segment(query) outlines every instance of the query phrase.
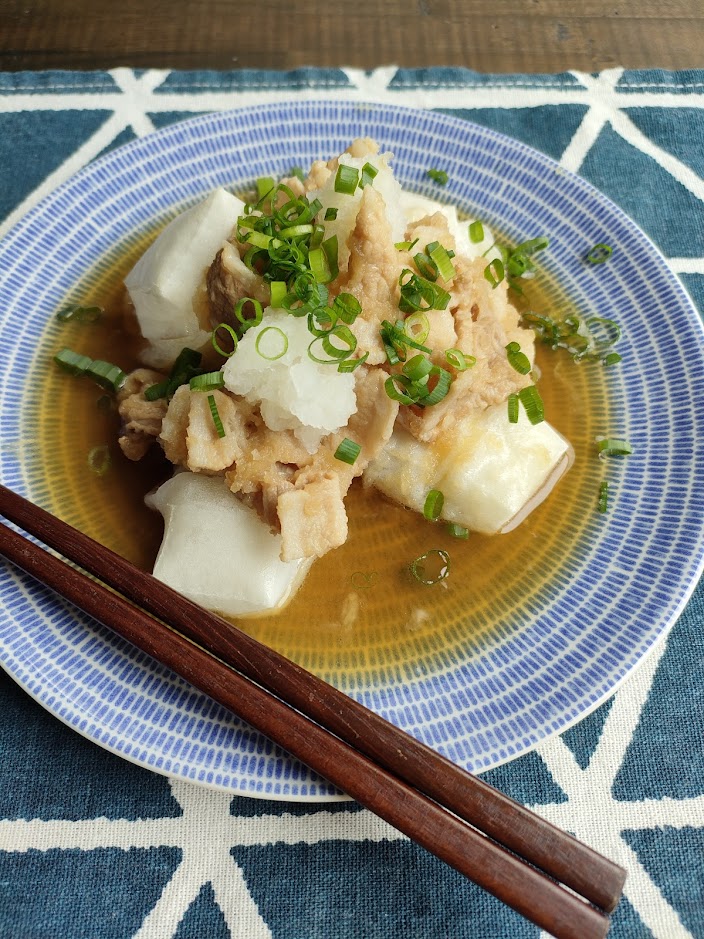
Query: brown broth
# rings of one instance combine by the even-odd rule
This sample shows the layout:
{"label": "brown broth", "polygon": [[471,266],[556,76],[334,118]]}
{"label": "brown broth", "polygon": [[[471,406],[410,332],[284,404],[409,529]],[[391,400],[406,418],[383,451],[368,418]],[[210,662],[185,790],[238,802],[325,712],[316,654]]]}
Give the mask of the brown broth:
{"label": "brown broth", "polygon": [[[595,520],[600,470],[593,443],[607,419],[607,400],[602,366],[574,363],[567,355],[539,348],[537,360],[542,372],[540,387],[548,420],[574,444],[576,463],[544,503],[513,533],[491,537],[473,534],[465,541],[452,538],[441,524],[433,524],[355,482],[347,500],[351,536],[345,545],[316,562],[301,589],[284,611],[238,620],[240,628],[344,688],[381,683],[395,676],[419,674],[456,658],[476,654],[483,644],[520,627],[528,619],[533,601],[548,594]],[[124,459],[117,445],[118,416],[96,406],[103,393],[89,381],[73,379],[45,364],[48,357],[64,345],[98,358],[106,358],[128,369],[135,365],[135,343],[123,331],[118,299],[121,280],[145,245],[141,245],[98,273],[89,286],[91,303],[102,300],[108,312],[99,324],[51,327],[36,365],[42,371],[37,400],[38,454],[42,454],[40,501],[52,511],[143,568],[151,569],[162,534],[161,517],[143,506],[144,494],[169,475],[169,468],[158,447],[139,465]],[[448,551],[452,561],[448,578],[433,586],[420,585],[409,574],[409,562],[435,547]],[[532,307],[565,313],[569,302],[555,285],[543,281],[532,284]],[[113,463],[106,475],[96,476],[87,465],[87,453],[95,446],[108,443]]]}

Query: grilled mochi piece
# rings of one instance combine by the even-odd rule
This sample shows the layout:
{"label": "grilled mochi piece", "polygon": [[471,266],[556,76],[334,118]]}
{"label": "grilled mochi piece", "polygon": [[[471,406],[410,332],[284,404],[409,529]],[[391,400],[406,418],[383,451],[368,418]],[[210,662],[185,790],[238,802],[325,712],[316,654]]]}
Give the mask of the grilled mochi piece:
{"label": "grilled mochi piece", "polygon": [[506,533],[519,525],[535,507],[543,501],[573,461],[573,450],[568,441],[546,422],[532,425],[522,410],[516,424],[508,422],[506,403],[502,403],[470,414],[455,424],[452,434],[443,435],[431,443],[420,441],[404,430],[397,428],[383,451],[366,469],[364,479],[395,501],[422,513],[428,492],[436,488],[443,493],[444,501],[441,518],[484,534]]}
{"label": "grilled mochi piece", "polygon": [[245,505],[224,485],[222,477],[212,477],[180,471],[145,499],[147,505],[163,514],[165,527],[164,536],[153,571],[155,577],[204,607],[231,616],[268,612],[282,608],[293,596],[310,568],[312,560],[307,558],[284,562],[280,559],[281,535],[273,534],[254,509]]}

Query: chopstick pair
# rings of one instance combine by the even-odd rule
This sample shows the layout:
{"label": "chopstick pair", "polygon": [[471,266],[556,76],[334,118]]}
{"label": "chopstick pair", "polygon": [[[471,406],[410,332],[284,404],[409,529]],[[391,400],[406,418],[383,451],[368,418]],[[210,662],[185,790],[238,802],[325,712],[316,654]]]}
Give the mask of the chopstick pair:
{"label": "chopstick pair", "polygon": [[0,554],[193,684],[380,817],[558,939],[588,939],[605,936],[626,877],[624,870],[467,772],[315,676],[244,633],[220,617],[200,607],[92,539],[0,485],[0,514],[111,587],[104,586],[0,523]]}

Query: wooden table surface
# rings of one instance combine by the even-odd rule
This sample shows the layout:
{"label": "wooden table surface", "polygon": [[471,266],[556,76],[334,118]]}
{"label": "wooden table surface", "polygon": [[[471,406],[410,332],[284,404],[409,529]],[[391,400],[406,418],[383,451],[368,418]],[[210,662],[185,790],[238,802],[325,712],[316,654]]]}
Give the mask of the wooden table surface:
{"label": "wooden table surface", "polygon": [[116,0],[0,0],[0,70],[64,68],[89,69],[119,66],[228,69],[244,67],[291,68],[307,65],[371,67],[392,64],[404,66],[460,65],[484,72],[551,72],[571,69],[594,71],[611,66],[681,68],[704,67],[704,0],[429,0],[249,0]]}

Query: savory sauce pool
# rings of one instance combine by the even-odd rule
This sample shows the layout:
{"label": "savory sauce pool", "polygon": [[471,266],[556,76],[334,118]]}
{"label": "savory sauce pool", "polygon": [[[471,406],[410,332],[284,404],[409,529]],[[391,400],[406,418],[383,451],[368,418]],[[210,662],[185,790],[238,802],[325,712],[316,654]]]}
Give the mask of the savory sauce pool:
{"label": "savory sauce pool", "polygon": [[[240,628],[343,688],[382,683],[396,675],[409,677],[477,653],[484,644],[529,622],[533,599],[552,590],[590,528],[598,524],[597,499],[601,469],[593,441],[608,430],[608,409],[603,366],[594,363],[576,364],[565,354],[539,347],[537,361],[542,373],[540,387],[548,420],[570,440],[575,450],[575,464],[544,503],[513,533],[492,537],[471,534],[468,540],[453,539],[441,524],[433,524],[355,482],[347,498],[350,532],[349,542],[317,561],[294,599],[281,613],[238,619]],[[102,304],[107,312],[96,324],[52,325],[36,358],[37,453],[41,455],[41,502],[51,511],[145,569],[151,569],[162,535],[161,517],[143,505],[144,494],[171,474],[158,446],[139,464],[124,459],[117,444],[118,417],[108,397],[88,379],[72,379],[48,361],[62,345],[129,369],[135,367],[135,341],[124,334],[119,300],[121,280],[144,248],[144,243],[117,263],[103,267],[71,302]],[[443,549],[450,554],[450,576],[431,587],[419,583],[409,573],[409,563],[431,549]],[[556,287],[537,277],[529,289],[532,308],[563,316],[569,309],[568,300]],[[87,465],[90,450],[108,444],[111,464],[101,476]],[[217,551],[217,533],[213,532],[213,551]]]}

